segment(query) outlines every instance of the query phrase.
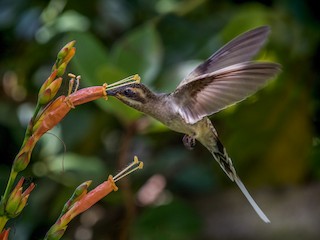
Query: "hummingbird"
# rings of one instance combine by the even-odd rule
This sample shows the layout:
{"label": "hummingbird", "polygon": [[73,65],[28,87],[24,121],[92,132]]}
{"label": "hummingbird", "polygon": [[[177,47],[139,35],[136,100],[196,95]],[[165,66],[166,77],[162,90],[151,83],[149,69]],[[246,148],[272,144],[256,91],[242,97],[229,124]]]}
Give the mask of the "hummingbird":
{"label": "hummingbird", "polygon": [[187,75],[172,93],[156,93],[151,90],[140,82],[135,82],[108,89],[106,91],[108,96],[113,96],[127,105],[156,119],[174,131],[185,134],[183,138],[183,142],[186,148],[193,149],[197,140],[210,152],[229,178],[236,183],[253,208],[264,222],[269,223],[270,221],[251,196],[237,174],[231,159],[228,155],[226,149],[218,138],[218,134],[208,116],[213,114],[250,96],[262,87],[279,73],[281,67],[278,63],[254,61],[252,59],[265,43],[270,32],[270,27],[266,26],[261,26],[246,32],[236,37],[217,51]]}

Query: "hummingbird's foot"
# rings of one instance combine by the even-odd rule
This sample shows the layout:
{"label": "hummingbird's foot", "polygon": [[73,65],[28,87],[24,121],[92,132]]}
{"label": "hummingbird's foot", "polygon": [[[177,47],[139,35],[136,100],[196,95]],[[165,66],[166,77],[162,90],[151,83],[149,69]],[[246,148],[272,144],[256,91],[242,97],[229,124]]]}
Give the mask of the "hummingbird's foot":
{"label": "hummingbird's foot", "polygon": [[189,150],[193,150],[196,144],[196,139],[188,135],[184,135],[183,139],[182,140],[185,147]]}

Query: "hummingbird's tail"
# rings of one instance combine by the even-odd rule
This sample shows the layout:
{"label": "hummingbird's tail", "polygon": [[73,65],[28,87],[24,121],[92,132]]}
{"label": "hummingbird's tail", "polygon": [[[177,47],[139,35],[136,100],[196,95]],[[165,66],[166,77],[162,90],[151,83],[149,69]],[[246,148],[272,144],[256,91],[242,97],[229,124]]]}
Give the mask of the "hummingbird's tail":
{"label": "hummingbird's tail", "polygon": [[269,223],[270,223],[270,220],[268,218],[260,208],[251,196],[246,188],[238,176],[237,175],[234,179],[234,180],[238,186],[249,202],[259,216],[264,222]]}
{"label": "hummingbird's tail", "polygon": [[198,123],[202,133],[195,138],[210,151],[214,158],[219,164],[224,171],[231,180],[236,182],[236,183],[256,212],[259,216],[264,222],[269,223],[270,221],[256,203],[253,199],[244,185],[238,176],[234,167],[231,159],[228,155],[225,148],[218,138],[217,133],[211,122],[208,118],[206,118],[199,122]]}
{"label": "hummingbird's tail", "polygon": [[251,205],[262,220],[267,223],[270,223],[270,221],[251,196],[246,188],[238,176],[236,172],[231,159],[228,155],[225,148],[224,147],[218,138],[216,136],[216,147],[215,149],[210,151],[215,159],[231,180],[235,182],[238,186]]}

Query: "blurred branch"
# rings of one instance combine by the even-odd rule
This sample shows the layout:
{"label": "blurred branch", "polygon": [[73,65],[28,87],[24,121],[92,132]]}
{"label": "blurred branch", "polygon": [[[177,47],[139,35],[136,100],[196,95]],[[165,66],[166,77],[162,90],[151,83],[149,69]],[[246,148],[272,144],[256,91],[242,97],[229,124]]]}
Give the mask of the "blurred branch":
{"label": "blurred branch", "polygon": [[[131,187],[131,183],[128,177],[120,183],[124,200],[124,204],[126,209],[126,213],[122,223],[121,231],[119,239],[124,240],[128,239],[129,233],[129,228],[135,216],[136,212],[135,206],[134,203],[134,196]],[[135,121],[125,127],[125,131],[122,137],[120,145],[119,155],[118,162],[118,166],[122,166],[126,164],[126,159],[128,159],[128,154],[130,150],[130,146],[132,145],[133,138],[135,135],[137,131],[137,121]]]}

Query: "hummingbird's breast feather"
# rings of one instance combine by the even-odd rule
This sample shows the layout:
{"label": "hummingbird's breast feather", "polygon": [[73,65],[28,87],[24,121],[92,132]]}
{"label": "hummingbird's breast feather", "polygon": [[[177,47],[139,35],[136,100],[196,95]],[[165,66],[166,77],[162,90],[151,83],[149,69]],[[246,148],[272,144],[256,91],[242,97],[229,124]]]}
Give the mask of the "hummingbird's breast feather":
{"label": "hummingbird's breast feather", "polygon": [[194,126],[195,124],[192,125],[187,123],[186,122],[179,113],[177,109],[178,109],[174,101],[169,97],[162,97],[157,100],[151,104],[149,104],[148,109],[143,111],[144,112],[149,115],[163,123],[165,125],[172,130],[178,132],[190,135],[190,136],[194,136],[196,131]]}

